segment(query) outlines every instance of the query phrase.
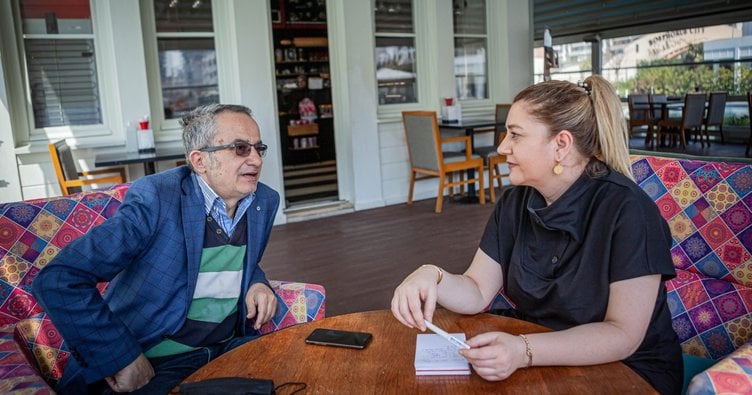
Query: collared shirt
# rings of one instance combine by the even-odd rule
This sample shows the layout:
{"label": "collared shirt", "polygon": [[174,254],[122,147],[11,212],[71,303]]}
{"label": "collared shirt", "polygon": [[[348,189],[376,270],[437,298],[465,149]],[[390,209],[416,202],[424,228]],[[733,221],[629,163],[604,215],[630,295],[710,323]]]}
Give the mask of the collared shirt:
{"label": "collared shirt", "polygon": [[199,191],[204,198],[205,206],[205,213],[211,215],[213,219],[217,222],[225,233],[229,236],[231,236],[235,228],[251,204],[255,196],[255,192],[243,198],[238,202],[234,217],[232,220],[227,213],[225,203],[202,178],[193,173],[192,176],[196,184],[199,187]]}
{"label": "collared shirt", "polygon": [[[611,283],[659,273],[664,281],[676,276],[670,251],[672,239],[669,227],[654,202],[637,184],[609,168],[608,174],[598,177],[584,174],[556,201],[547,206],[542,195],[532,187],[518,186],[504,189],[481,239],[480,249],[502,267],[505,294],[516,304],[515,315],[556,330],[562,330],[586,323],[602,322],[607,312]],[[665,286],[661,282],[644,339],[634,354],[623,361],[663,393],[672,393],[681,388],[682,366],[681,350],[668,307]]]}

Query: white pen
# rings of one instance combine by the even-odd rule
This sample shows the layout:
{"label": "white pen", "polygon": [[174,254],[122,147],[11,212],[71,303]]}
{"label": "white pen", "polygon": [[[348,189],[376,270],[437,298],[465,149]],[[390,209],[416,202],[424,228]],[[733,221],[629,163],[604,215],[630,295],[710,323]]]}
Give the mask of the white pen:
{"label": "white pen", "polygon": [[468,349],[472,348],[470,346],[461,340],[453,336],[426,320],[424,321],[428,329],[437,334],[454,345],[460,348]]}

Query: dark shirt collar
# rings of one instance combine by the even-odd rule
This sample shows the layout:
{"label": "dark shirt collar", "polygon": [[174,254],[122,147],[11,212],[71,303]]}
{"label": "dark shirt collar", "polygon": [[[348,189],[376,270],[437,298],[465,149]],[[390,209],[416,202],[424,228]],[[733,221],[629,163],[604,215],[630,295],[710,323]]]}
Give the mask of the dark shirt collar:
{"label": "dark shirt collar", "polygon": [[549,230],[559,230],[567,233],[577,242],[584,240],[586,224],[582,217],[589,211],[586,206],[590,204],[590,197],[586,196],[591,189],[595,180],[602,177],[592,177],[586,170],[556,201],[547,206],[544,198],[538,191],[533,189],[527,203],[527,209],[534,223]]}

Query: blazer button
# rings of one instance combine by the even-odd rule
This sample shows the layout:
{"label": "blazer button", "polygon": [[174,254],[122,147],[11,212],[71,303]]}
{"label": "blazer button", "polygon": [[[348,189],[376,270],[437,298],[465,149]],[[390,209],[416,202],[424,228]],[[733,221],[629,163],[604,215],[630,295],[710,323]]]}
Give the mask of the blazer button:
{"label": "blazer button", "polygon": [[552,263],[555,264],[558,262],[558,256],[553,256],[553,258],[551,260]]}
{"label": "blazer button", "polygon": [[261,209],[260,206],[257,206],[256,209],[258,211],[262,210]]}

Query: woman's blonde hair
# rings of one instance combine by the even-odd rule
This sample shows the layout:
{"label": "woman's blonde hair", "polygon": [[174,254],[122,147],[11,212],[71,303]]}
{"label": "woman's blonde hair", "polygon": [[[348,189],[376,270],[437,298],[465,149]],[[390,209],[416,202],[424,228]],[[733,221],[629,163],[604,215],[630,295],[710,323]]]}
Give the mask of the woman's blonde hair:
{"label": "woman's blonde hair", "polygon": [[585,157],[598,159],[589,163],[586,170],[591,175],[603,174],[604,170],[599,161],[606,164],[615,170],[633,180],[628,147],[628,132],[620,101],[610,83],[599,75],[592,75],[579,84],[563,81],[547,81],[528,87],[515,96],[514,102],[523,101],[530,105],[530,114],[548,127],[552,136],[562,130],[567,130],[572,133],[575,146]]}

